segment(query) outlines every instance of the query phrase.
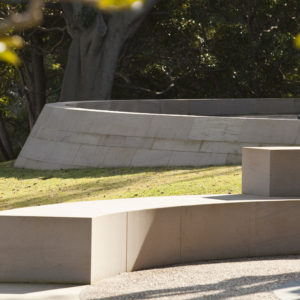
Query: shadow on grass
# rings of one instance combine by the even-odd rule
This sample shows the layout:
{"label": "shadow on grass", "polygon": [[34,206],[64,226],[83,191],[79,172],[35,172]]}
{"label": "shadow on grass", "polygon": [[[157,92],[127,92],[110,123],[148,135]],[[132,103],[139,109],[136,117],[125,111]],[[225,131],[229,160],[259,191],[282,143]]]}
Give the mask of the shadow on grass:
{"label": "shadow on grass", "polygon": [[[133,182],[133,179],[120,180],[122,181],[104,183],[97,185],[94,182],[90,183],[81,183],[67,188],[71,193],[64,194],[59,191],[61,190],[54,190],[52,195],[35,196],[37,193],[32,194],[32,197],[30,194],[19,196],[8,197],[0,201],[0,210],[4,210],[23,207],[35,206],[52,204],[77,201],[88,196],[96,196],[94,195],[103,191],[107,193],[112,190],[114,190],[128,186]],[[99,200],[107,199],[103,197],[99,196]]]}
{"label": "shadow on grass", "polygon": [[187,170],[189,174],[193,169],[195,173],[202,171],[207,171],[214,167],[210,166],[202,167],[138,167],[105,168],[94,168],[78,169],[56,170],[36,170],[16,168],[13,165],[14,161],[9,161],[11,162],[0,163],[0,177],[5,178],[30,179],[34,178],[38,178],[46,180],[52,178],[59,178],[72,179],[90,177],[109,177],[114,176],[144,173],[175,171],[177,170],[181,171]]}

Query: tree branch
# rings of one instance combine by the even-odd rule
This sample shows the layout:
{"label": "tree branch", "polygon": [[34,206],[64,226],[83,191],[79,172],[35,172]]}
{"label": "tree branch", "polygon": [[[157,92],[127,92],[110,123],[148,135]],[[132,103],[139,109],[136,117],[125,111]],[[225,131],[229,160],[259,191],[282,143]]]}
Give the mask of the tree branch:
{"label": "tree branch", "polygon": [[158,91],[151,90],[151,89],[135,85],[131,81],[125,74],[118,72],[114,75],[118,76],[124,80],[126,84],[115,83],[120,87],[132,89],[139,90],[150,93],[154,95],[161,95],[167,92],[172,88],[175,86],[174,81],[169,75],[171,82],[165,89]]}
{"label": "tree branch", "polygon": [[10,4],[14,5],[23,4],[28,4],[29,1],[27,0],[1,0],[1,3],[4,4]]}
{"label": "tree branch", "polygon": [[24,13],[20,14],[17,13],[12,15],[6,19],[0,22],[0,34],[4,34],[8,32],[13,28],[16,30],[21,30],[32,27],[37,25],[42,21],[43,17],[42,10],[45,5],[44,0],[31,0],[29,3],[28,9]]}
{"label": "tree branch", "polygon": [[[18,5],[16,4],[28,4],[28,9],[23,13],[16,13],[7,18],[0,20],[0,35],[7,34],[12,28],[16,30],[22,30],[36,26],[41,23],[43,17],[43,13],[42,11],[45,6],[46,0],[1,0],[1,3]],[[95,7],[99,6],[98,0],[61,0],[63,9],[66,17],[67,23],[73,24],[78,22],[74,22],[74,18],[76,19],[78,16],[77,12],[81,11],[81,5],[86,4],[91,5]],[[145,6],[138,12],[132,12],[132,15],[142,13],[148,10],[151,3],[158,1],[156,0],[145,0]],[[80,26],[73,27],[68,26],[68,31],[69,29],[72,36],[73,30],[80,29]],[[74,3],[65,3],[63,2],[76,2]],[[53,0],[54,4],[57,1]],[[109,13],[109,7],[108,10]]]}

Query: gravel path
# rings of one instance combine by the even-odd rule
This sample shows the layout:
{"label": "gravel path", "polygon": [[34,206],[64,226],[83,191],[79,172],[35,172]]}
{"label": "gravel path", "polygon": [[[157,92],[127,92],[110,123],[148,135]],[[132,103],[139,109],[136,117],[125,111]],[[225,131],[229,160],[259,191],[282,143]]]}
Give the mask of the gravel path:
{"label": "gravel path", "polygon": [[300,278],[300,255],[294,256],[232,260],[203,262],[186,265],[178,265],[170,267],[151,269],[129,273],[124,273],[108,279],[102,280],[99,284],[87,287],[80,295],[80,299],[84,300],[99,299],[111,300],[150,299],[266,299],[270,300],[274,299],[278,299],[272,291],[285,282],[299,280]]}

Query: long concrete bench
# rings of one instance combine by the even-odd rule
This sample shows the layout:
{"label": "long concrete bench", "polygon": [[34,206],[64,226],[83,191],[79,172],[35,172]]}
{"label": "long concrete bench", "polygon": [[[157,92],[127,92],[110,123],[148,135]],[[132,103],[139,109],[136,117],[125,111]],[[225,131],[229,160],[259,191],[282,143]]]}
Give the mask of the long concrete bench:
{"label": "long concrete bench", "polygon": [[270,198],[242,195],[217,195],[215,196],[178,196],[95,201],[50,205],[17,209],[0,212],[0,282],[94,283],[105,277],[123,272],[158,266],[202,260],[272,255],[300,254],[300,198]]}

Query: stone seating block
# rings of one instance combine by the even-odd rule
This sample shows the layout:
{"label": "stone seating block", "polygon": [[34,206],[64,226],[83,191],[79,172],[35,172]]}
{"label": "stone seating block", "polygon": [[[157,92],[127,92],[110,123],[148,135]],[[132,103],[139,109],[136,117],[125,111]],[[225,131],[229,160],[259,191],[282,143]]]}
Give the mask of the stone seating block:
{"label": "stone seating block", "polygon": [[242,190],[244,194],[250,194],[270,197],[285,196],[300,196],[300,147],[243,147],[242,164],[243,171],[242,180]]}

